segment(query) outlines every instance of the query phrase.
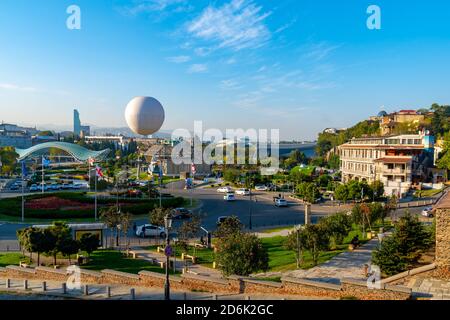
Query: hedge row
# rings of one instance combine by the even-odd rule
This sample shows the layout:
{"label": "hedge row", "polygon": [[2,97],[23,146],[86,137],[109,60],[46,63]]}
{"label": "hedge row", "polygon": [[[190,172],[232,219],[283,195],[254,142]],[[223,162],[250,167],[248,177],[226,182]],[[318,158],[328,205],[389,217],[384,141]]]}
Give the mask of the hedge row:
{"label": "hedge row", "polygon": [[[93,216],[93,210],[91,209],[68,210],[50,209],[26,209],[25,213],[28,218],[55,219],[78,218],[89,218]],[[146,214],[159,205],[159,199],[143,200],[138,200],[126,199],[127,201],[122,200],[121,198],[120,203],[126,203],[127,205],[122,207],[124,211],[134,215]],[[0,202],[0,214],[17,217],[21,216],[21,198],[14,198],[2,199]],[[58,196],[58,198],[75,200],[86,203],[94,203],[94,199],[78,194],[78,198],[75,194],[65,193],[61,193],[59,194],[53,194],[50,196]],[[174,197],[162,199],[162,204],[164,208],[177,207],[182,205],[185,200],[181,197]],[[98,199],[99,209],[109,205],[115,205],[115,199]],[[34,194],[33,196],[27,197],[28,200],[39,198],[42,198]]]}

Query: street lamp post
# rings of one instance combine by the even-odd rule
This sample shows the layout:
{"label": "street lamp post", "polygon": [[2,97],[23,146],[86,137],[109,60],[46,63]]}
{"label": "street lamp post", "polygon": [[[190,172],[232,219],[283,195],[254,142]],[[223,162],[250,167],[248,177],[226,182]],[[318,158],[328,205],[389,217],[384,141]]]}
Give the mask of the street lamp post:
{"label": "street lamp post", "polygon": [[249,201],[250,201],[249,208],[249,230],[252,230],[252,192],[250,188]]}
{"label": "street lamp post", "polygon": [[164,288],[164,292],[165,300],[170,300],[170,288],[169,275],[169,271],[170,257],[172,253],[172,249],[170,246],[169,230],[170,230],[172,223],[172,218],[170,214],[168,214],[164,217],[166,236],[166,245],[165,249],[166,261],[165,271],[166,275]]}

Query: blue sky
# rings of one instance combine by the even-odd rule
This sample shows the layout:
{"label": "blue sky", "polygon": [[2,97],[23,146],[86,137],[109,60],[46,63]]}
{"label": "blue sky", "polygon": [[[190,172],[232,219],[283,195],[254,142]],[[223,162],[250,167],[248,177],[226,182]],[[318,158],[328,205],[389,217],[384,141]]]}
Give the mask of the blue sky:
{"label": "blue sky", "polygon": [[[362,0],[330,1],[282,0],[278,1],[264,0],[189,1],[185,0],[114,0],[110,1],[66,0],[1,0],[0,8],[0,120],[32,125],[71,125],[72,110],[75,106],[80,110],[82,122],[99,126],[125,126],[124,107],[136,95],[152,95],[162,102],[166,110],[166,121],[162,129],[193,128],[193,120],[203,120],[205,128],[279,128],[282,139],[312,139],[326,127],[346,127],[379,111],[426,107],[434,103],[450,104],[450,55],[450,1]],[[379,5],[382,15],[382,30],[369,30],[366,26],[366,8],[372,4]],[[81,30],[67,30],[66,25],[66,7],[76,3],[81,9]]]}

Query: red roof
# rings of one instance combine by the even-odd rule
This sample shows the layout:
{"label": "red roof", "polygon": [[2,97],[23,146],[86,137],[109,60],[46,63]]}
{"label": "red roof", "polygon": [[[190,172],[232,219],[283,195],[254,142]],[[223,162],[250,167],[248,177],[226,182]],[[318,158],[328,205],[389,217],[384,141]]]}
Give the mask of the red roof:
{"label": "red roof", "polygon": [[417,114],[417,111],[415,110],[401,110],[397,113],[400,114]]}

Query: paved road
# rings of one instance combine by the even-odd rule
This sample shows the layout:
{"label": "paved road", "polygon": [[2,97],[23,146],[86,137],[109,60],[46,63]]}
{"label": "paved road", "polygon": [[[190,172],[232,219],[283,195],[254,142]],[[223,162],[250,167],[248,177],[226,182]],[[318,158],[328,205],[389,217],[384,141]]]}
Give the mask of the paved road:
{"label": "paved road", "polygon": [[[270,226],[304,224],[304,206],[300,203],[294,200],[287,199],[289,203],[289,207],[285,208],[278,208],[273,205],[272,199],[275,193],[265,192],[255,192],[251,202],[249,196],[237,196],[237,201],[233,202],[227,202],[223,200],[223,194],[216,191],[216,188],[197,188],[191,191],[182,189],[184,185],[183,181],[169,184],[163,191],[188,198],[192,195],[194,199],[200,200],[202,206],[195,211],[201,212],[203,217],[202,224],[207,230],[212,231],[216,228],[217,217],[224,216],[236,215],[248,229],[251,215],[252,225],[253,229]],[[6,223],[0,222],[0,250],[11,244],[5,242],[5,240],[16,240],[16,231],[31,224],[11,223]],[[312,209],[312,222],[315,223],[320,217],[342,211],[343,207],[333,207],[326,204],[314,205]],[[421,208],[410,208],[410,212],[414,214],[420,214]],[[148,223],[148,220],[146,218],[136,220],[137,225]],[[406,210],[398,210],[398,216],[403,214]],[[179,222],[175,222],[175,228]]]}

